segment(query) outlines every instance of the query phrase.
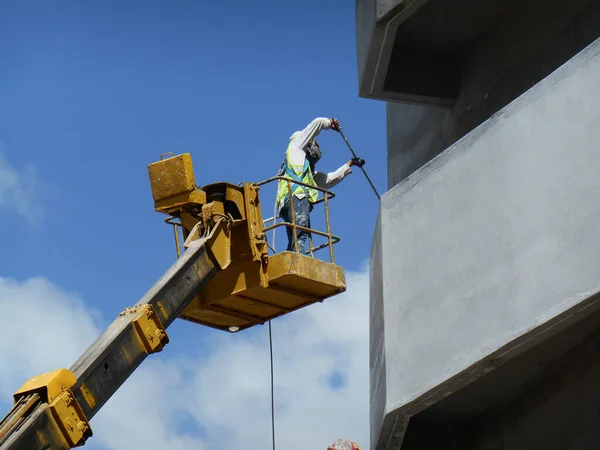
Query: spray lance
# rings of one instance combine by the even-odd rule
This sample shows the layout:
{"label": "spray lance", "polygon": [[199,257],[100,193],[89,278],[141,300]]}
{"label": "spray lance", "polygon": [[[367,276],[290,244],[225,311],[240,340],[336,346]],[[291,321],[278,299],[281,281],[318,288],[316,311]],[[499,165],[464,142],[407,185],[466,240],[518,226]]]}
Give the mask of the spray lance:
{"label": "spray lance", "polygon": [[362,171],[378,199],[380,199],[380,196],[371,180],[363,167],[365,163],[365,159],[358,158],[347,139],[343,133],[341,127],[337,130],[341,136],[351,152],[353,156],[353,160],[357,163],[356,164]]}

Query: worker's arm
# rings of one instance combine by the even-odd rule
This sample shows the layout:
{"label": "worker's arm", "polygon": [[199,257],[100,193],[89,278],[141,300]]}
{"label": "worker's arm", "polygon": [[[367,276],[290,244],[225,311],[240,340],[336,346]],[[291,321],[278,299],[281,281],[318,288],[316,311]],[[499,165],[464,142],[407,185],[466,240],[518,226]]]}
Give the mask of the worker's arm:
{"label": "worker's arm", "polygon": [[328,190],[332,188],[338,184],[348,175],[352,172],[351,167],[354,166],[361,167],[364,165],[365,161],[359,158],[352,158],[345,164],[336,170],[336,171],[325,174],[326,173],[316,172],[313,176],[313,178],[318,187]]}
{"label": "worker's arm", "polygon": [[329,190],[338,184],[348,175],[352,172],[351,168],[351,164],[352,163],[348,162],[333,172],[328,173],[316,172],[313,177],[317,186],[323,189]]}
{"label": "worker's arm", "polygon": [[338,129],[340,124],[336,121],[338,120],[321,117],[313,120],[306,128],[299,132],[295,133],[294,139],[296,143],[297,148],[304,149],[309,142],[313,139],[324,129]]}

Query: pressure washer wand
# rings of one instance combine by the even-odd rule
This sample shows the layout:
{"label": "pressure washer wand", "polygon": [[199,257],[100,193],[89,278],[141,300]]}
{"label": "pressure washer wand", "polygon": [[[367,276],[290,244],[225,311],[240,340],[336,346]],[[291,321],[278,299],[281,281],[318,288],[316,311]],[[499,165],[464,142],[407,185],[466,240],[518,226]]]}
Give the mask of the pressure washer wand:
{"label": "pressure washer wand", "polygon": [[[360,168],[362,171],[373,190],[376,196],[380,199],[380,196],[377,191],[374,185],[370,179],[364,168],[361,165]],[[355,159],[359,159],[356,154],[352,148],[350,144],[341,130],[339,130],[339,133],[342,137],[352,154]]]}

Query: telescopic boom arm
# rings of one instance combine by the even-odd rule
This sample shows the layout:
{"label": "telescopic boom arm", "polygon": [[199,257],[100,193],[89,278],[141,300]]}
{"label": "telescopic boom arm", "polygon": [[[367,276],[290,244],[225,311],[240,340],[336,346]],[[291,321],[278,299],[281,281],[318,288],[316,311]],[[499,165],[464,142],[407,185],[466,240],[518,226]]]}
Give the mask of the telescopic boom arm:
{"label": "telescopic boom arm", "polygon": [[8,415],[0,422],[0,450],[19,450],[68,449],[82,445],[92,433],[89,421],[150,353],[159,352],[168,341],[165,330],[178,316],[209,280],[222,268],[211,253],[207,245],[216,230],[224,226],[224,221],[218,221],[209,236],[192,242],[187,250],[133,307],[125,309],[118,317],[75,363],[68,371],[63,369],[36,377],[27,382],[15,395],[15,405]]}

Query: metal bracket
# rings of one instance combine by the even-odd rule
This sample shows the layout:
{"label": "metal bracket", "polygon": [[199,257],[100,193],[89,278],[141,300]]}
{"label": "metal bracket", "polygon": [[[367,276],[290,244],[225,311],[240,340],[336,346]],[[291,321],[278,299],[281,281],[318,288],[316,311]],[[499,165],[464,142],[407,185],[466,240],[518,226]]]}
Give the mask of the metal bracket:
{"label": "metal bracket", "polygon": [[136,315],[131,322],[135,331],[146,350],[148,354],[159,352],[169,341],[166,331],[161,321],[155,312],[152,306],[148,304],[145,304],[125,309],[120,316],[136,313]]}
{"label": "metal bracket", "polygon": [[268,261],[268,249],[262,216],[259,193],[260,187],[249,183],[244,183],[244,197],[249,240],[253,256],[253,260],[261,263],[260,280],[262,287],[268,287],[269,283],[266,273]]}
{"label": "metal bracket", "polygon": [[30,379],[21,386],[14,394],[14,398],[15,404],[22,398],[34,393],[39,394],[42,401],[51,404],[64,388],[69,389],[76,383],[76,378],[74,374],[65,368],[41,374]]}
{"label": "metal bracket", "polygon": [[245,203],[248,234],[250,241],[250,245],[253,255],[253,260],[262,262],[264,254],[268,256],[268,250],[264,240],[266,236],[263,231],[264,225],[262,217],[261,207],[259,197],[259,187],[246,182],[244,185],[244,199]]}
{"label": "metal bracket", "polygon": [[84,412],[70,389],[76,382],[75,374],[66,369],[60,369],[55,371],[42,374],[30,379],[14,394],[15,404],[33,394],[37,394],[42,402],[47,403],[53,419],[70,448],[84,445],[86,439],[93,434]]}
{"label": "metal bracket", "polygon": [[84,445],[86,439],[93,435],[90,425],[81,407],[72,393],[68,388],[61,392],[49,406],[53,416],[65,439],[71,448]]}
{"label": "metal bracket", "polygon": [[226,269],[231,263],[231,233],[229,223],[224,219],[220,219],[207,238],[206,245],[214,261],[218,266],[222,270]]}

